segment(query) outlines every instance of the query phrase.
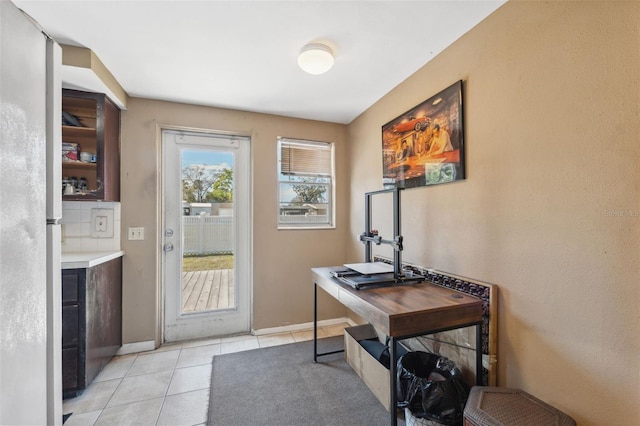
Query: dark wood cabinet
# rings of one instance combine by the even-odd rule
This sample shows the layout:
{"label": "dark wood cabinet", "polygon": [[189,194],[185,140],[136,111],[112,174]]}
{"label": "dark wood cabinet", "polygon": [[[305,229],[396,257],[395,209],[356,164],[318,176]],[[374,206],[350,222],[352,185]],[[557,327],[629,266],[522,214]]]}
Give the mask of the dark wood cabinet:
{"label": "dark wood cabinet", "polygon": [[86,335],[86,325],[85,310],[79,308],[85,305],[85,297],[86,289],[85,282],[86,270],[82,269],[62,270],[62,374],[63,390],[66,397],[68,391],[70,396],[74,396],[87,386],[81,370],[80,359],[84,360],[86,356],[86,346],[80,337]]}
{"label": "dark wood cabinet", "polygon": [[122,259],[118,258],[89,268],[83,269],[62,269],[62,370],[63,394],[65,398],[77,396],[87,387],[118,350],[122,342]]}
{"label": "dark wood cabinet", "polygon": [[[63,201],[78,200],[93,201],[97,200],[112,201],[119,201],[120,197],[120,110],[107,96],[103,94],[64,89],[62,99],[62,107],[63,113],[72,115],[71,119],[67,118],[63,120],[62,131],[63,153],[62,167],[63,187],[66,177],[70,182],[73,177],[78,182],[83,178],[86,182],[86,189],[74,190],[73,194],[63,194]],[[72,159],[64,155],[70,144],[76,144],[78,149]],[[96,157],[95,160],[81,161],[80,156],[81,151]]]}

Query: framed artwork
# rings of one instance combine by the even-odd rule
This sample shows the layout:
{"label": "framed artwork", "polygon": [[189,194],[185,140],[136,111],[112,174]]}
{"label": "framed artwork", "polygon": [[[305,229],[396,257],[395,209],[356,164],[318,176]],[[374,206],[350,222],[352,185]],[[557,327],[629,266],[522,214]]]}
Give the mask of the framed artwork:
{"label": "framed artwork", "polygon": [[383,184],[385,189],[397,187],[408,188],[440,184],[465,179],[462,104],[462,81],[458,81],[395,119],[382,126]]}

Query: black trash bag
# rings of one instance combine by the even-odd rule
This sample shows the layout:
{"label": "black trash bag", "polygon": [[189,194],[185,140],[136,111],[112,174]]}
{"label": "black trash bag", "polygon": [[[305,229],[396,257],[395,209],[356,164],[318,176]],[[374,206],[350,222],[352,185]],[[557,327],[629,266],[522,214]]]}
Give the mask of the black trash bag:
{"label": "black trash bag", "polygon": [[397,368],[397,408],[408,408],[415,417],[429,419],[445,425],[457,425],[462,424],[465,405],[469,394],[469,387],[464,381],[461,373],[454,363],[445,357],[420,351],[416,351],[407,353],[398,359]]}

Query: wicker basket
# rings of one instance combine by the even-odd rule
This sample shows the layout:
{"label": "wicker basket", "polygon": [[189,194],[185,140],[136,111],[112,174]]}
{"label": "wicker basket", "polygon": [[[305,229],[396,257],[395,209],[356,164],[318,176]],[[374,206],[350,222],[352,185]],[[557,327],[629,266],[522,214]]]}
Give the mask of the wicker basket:
{"label": "wicker basket", "polygon": [[527,393],[517,389],[474,386],[471,391],[464,410],[464,426],[575,426],[576,422],[571,417]]}

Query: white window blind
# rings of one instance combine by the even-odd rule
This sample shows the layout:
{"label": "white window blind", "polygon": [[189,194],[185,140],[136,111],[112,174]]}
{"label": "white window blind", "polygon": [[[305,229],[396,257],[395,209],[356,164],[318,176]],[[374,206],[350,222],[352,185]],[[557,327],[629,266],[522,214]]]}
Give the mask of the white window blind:
{"label": "white window blind", "polygon": [[280,143],[281,157],[281,172],[284,175],[327,177],[332,175],[331,144],[314,142],[281,139]]}

